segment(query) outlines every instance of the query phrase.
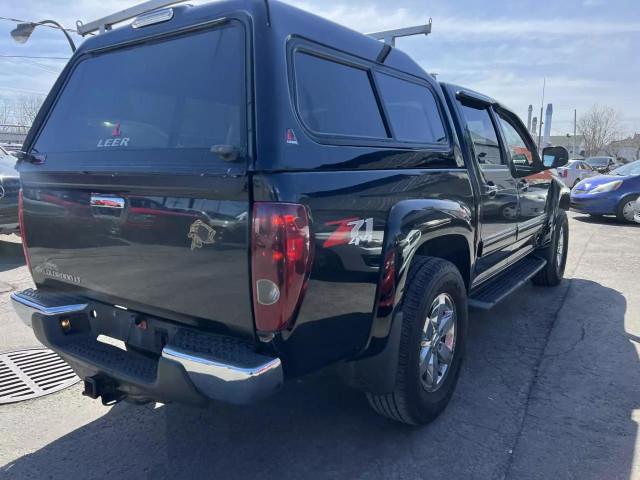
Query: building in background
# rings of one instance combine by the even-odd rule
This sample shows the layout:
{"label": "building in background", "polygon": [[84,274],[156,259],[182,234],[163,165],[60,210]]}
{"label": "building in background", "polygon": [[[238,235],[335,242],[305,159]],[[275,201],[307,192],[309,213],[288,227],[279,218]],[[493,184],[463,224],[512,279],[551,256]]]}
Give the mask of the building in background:
{"label": "building in background", "polygon": [[574,147],[574,136],[560,135],[555,136],[551,135],[549,138],[548,144],[551,146],[560,146],[565,147],[568,151],[571,158],[577,158],[584,157],[586,147],[584,143],[584,137],[580,135],[575,135],[575,150]]}
{"label": "building in background", "polygon": [[0,125],[0,144],[9,145],[17,144],[20,145],[24,142],[30,126],[18,125]]}
{"label": "building in background", "polygon": [[640,159],[640,133],[636,133],[624,139],[615,141],[610,143],[598,152],[598,155],[606,156],[610,156],[622,161],[624,163]]}

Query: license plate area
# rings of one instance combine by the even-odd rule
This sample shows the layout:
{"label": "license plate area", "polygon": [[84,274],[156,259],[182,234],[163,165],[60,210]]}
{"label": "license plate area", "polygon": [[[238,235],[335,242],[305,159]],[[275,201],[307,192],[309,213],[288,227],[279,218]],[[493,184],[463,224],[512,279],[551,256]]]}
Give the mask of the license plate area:
{"label": "license plate area", "polygon": [[70,323],[70,330],[67,334],[71,337],[76,334],[87,334],[101,342],[115,345],[122,349],[122,343],[128,348],[159,356],[165,346],[179,328],[170,322],[151,316],[128,310],[122,307],[108,305],[96,302],[91,302],[85,312],[69,317]]}

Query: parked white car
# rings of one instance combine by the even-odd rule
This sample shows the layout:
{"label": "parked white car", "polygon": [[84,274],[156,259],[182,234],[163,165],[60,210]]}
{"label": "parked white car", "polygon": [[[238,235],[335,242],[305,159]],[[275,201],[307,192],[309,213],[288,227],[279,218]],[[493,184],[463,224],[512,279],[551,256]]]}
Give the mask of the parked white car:
{"label": "parked white car", "polygon": [[592,168],[589,164],[582,160],[571,160],[566,166],[557,168],[556,172],[560,178],[569,188],[573,188],[578,183],[586,178],[599,175],[599,173]]}

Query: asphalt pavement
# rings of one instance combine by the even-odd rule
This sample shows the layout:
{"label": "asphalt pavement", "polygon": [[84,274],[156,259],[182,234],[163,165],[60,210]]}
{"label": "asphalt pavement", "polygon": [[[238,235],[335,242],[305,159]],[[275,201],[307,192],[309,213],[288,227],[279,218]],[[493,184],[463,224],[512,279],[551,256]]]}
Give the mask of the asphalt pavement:
{"label": "asphalt pavement", "polygon": [[[555,289],[528,285],[489,312],[471,312],[467,356],[458,387],[447,410],[427,427],[407,427],[375,415],[361,394],[342,386],[331,370],[287,384],[278,395],[249,408],[219,404],[206,409],[154,404],[139,407],[123,403],[108,408],[81,395],[81,384],[42,398],[0,406],[0,479],[198,479],[381,478],[486,479],[640,479],[640,248],[640,226],[620,225],[608,218],[597,221],[570,213],[570,245],[566,279]],[[9,292],[31,285],[17,237],[0,240],[0,352],[39,346],[31,331],[20,322],[10,307]]]}

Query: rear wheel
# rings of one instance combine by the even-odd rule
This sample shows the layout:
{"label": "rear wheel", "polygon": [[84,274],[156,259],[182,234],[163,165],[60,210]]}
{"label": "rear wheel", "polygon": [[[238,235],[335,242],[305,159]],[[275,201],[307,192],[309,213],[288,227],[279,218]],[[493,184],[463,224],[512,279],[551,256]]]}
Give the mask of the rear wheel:
{"label": "rear wheel", "polygon": [[632,195],[624,198],[620,201],[616,210],[616,216],[618,221],[624,223],[634,223],[634,208],[638,195]]}
{"label": "rear wheel", "polygon": [[544,286],[554,286],[560,283],[564,275],[567,260],[569,233],[569,226],[566,211],[560,210],[556,218],[556,223],[552,237],[551,243],[545,248],[539,251],[540,255],[547,260],[547,264],[532,278],[532,282],[537,285]]}
{"label": "rear wheel", "polygon": [[417,425],[429,423],[445,408],[455,389],[466,345],[467,327],[467,301],[465,285],[457,268],[448,261],[431,257],[421,257],[412,265],[408,275],[402,306],[402,331],[395,387],[392,393],[382,395],[366,394],[374,411],[400,422]]}

